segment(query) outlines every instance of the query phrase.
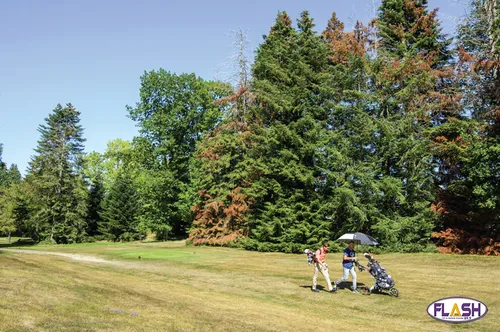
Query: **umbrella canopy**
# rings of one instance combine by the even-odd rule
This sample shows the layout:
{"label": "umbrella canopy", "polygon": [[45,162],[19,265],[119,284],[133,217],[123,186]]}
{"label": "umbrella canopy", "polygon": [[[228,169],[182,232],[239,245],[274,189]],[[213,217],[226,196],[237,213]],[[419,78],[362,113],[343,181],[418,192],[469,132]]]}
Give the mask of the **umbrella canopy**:
{"label": "umbrella canopy", "polygon": [[360,232],[355,232],[351,233],[346,233],[336,240],[346,242],[354,241],[356,244],[373,245],[379,245],[379,244],[375,239],[370,236]]}

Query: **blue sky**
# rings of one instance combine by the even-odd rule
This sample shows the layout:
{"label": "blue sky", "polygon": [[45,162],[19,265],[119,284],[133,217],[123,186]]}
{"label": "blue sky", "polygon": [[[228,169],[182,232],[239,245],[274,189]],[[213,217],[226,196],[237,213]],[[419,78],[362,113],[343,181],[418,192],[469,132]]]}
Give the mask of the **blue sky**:
{"label": "blue sky", "polygon": [[[229,31],[241,28],[248,31],[251,54],[262,41],[262,35],[267,34],[279,10],[286,10],[293,19],[297,18],[302,10],[307,9],[315,20],[317,30],[322,31],[334,10],[348,29],[357,18],[366,23],[371,17],[372,0],[318,0],[302,1],[294,0],[240,1],[218,0],[211,1],[109,0],[37,0],[0,0],[0,141],[3,145],[3,161],[9,165],[15,163],[24,172],[40,137],[37,129],[58,103],[64,104],[71,102],[81,113],[81,122],[86,140],[86,151],[104,152],[108,141],[118,138],[129,140],[138,133],[135,123],[126,117],[126,105],[134,105],[138,100],[141,76],[144,72],[161,68],[177,73],[193,72],[205,79],[213,79],[220,74],[220,67],[231,53]],[[464,15],[464,3],[448,0],[429,0],[430,8],[440,7],[439,16],[446,31],[451,31],[456,24],[455,18]]]}

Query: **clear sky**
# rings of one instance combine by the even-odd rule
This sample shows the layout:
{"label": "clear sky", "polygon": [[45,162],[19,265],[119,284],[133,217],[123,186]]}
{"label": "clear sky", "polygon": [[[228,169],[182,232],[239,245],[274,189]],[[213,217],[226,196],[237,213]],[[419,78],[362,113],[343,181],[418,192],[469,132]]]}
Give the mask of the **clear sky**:
{"label": "clear sky", "polygon": [[[322,31],[334,10],[349,30],[357,18],[366,23],[372,16],[372,2],[378,4],[381,0],[266,0],[233,1],[225,0],[174,1],[164,0],[0,0],[0,141],[3,145],[3,161],[9,165],[15,162],[23,174],[40,138],[38,127],[58,103],[64,104],[71,102],[81,113],[81,122],[86,140],[86,151],[104,152],[108,141],[118,138],[130,140],[138,133],[135,123],[126,117],[126,105],[135,105],[139,98],[140,77],[144,72],[161,68],[176,73],[193,72],[205,79],[213,79],[219,75],[220,67],[231,53],[229,31],[241,28],[247,30],[250,43],[250,57],[262,40],[262,35],[267,34],[279,10],[286,10],[293,19],[297,18],[302,10],[307,9],[315,20],[317,30]],[[457,18],[464,14],[464,4],[455,0],[429,0],[430,8],[440,7],[439,16],[446,31],[453,31]]]}

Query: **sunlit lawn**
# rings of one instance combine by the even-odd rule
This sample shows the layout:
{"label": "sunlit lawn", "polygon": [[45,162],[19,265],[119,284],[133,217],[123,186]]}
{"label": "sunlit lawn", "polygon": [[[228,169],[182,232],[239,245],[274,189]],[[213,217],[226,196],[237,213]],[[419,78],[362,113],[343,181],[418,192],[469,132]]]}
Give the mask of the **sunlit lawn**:
{"label": "sunlit lawn", "polygon": [[[33,255],[0,251],[0,331],[215,331],[403,331],[500,331],[500,320],[497,316],[500,308],[500,257],[460,256],[432,254],[396,254],[378,255],[377,258],[393,277],[400,292],[399,298],[376,294],[366,296],[353,294],[346,288],[333,295],[323,290],[317,294],[310,291],[312,268],[308,266],[305,255],[251,252],[233,249],[206,247],[187,247],[181,242],[118,244],[97,243],[80,245],[38,246],[12,246],[8,248],[62,252],[93,256],[110,260],[112,264],[86,262],[52,255]],[[448,296],[463,296],[475,298],[485,303],[490,310],[484,319],[470,323],[455,325],[435,321],[427,315],[426,308],[432,301]],[[327,256],[331,279],[341,277],[341,253],[332,253]],[[372,279],[366,272],[358,273],[359,284],[372,285]],[[0,239],[0,246],[5,246],[5,239]],[[318,284],[325,285],[321,275]]]}

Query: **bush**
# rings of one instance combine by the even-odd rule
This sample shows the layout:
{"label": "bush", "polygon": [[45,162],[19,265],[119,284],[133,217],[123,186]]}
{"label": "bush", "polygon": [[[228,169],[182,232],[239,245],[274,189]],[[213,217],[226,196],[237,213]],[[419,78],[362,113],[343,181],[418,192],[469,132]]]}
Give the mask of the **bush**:
{"label": "bush", "polygon": [[382,247],[376,246],[361,245],[357,245],[355,249],[357,252],[358,257],[364,253],[380,254],[385,252],[385,251]]}
{"label": "bush", "polygon": [[258,251],[263,252],[270,252],[271,250],[271,248],[268,243],[259,243],[258,246]]}
{"label": "bush", "polygon": [[437,248],[434,244],[430,243],[406,243],[408,244],[395,243],[395,244],[378,247],[359,246],[357,249],[358,252],[368,252],[376,254],[391,253],[417,253],[422,252],[433,253],[437,253],[439,252]]}
{"label": "bush", "polygon": [[[330,245],[329,251],[330,253],[334,253],[343,252],[344,250],[347,246],[347,244],[343,243],[331,242]],[[319,245],[316,247],[318,248],[321,246]]]}
{"label": "bush", "polygon": [[84,242],[88,243],[92,243],[100,241],[108,241],[109,239],[104,235],[96,235],[92,236],[88,236],[84,238]]}
{"label": "bush", "polygon": [[134,233],[126,232],[122,234],[121,234],[119,238],[119,241],[124,242],[128,242],[142,240],[146,237],[145,236],[144,234]]}
{"label": "bush", "polygon": [[248,238],[244,238],[237,241],[229,241],[228,244],[229,247],[245,249],[246,250],[253,251],[257,251],[258,249],[258,242]]}
{"label": "bush", "polygon": [[409,243],[411,244],[407,244],[401,245],[399,252],[406,253],[413,253],[422,252],[425,246],[417,243]]}
{"label": "bush", "polygon": [[430,243],[423,248],[422,252],[431,253],[439,253],[438,247],[434,244]]}

